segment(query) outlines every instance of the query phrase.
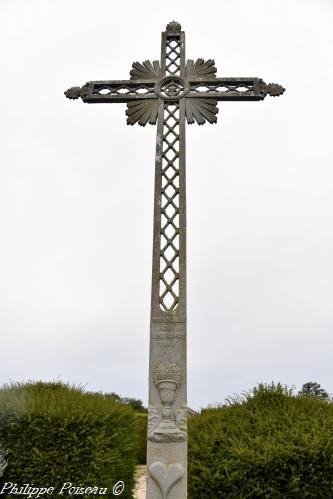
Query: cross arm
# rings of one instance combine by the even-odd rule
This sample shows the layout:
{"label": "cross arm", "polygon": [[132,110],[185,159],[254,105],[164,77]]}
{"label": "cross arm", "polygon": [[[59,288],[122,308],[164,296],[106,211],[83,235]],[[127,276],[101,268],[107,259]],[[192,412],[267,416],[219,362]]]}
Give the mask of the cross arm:
{"label": "cross arm", "polygon": [[273,83],[267,84],[261,79],[257,78],[250,78],[246,77],[242,78],[221,78],[207,79],[199,78],[189,80],[189,92],[186,97],[195,98],[213,99],[217,101],[230,100],[234,101],[243,100],[262,100],[267,96],[265,95],[277,96],[281,95],[285,90],[282,86]]}
{"label": "cross arm", "polygon": [[116,102],[123,103],[140,99],[148,99],[157,98],[155,91],[155,80],[151,79],[145,80],[113,80],[91,81],[80,87],[73,87],[64,92],[67,98],[72,99],[77,99],[81,97],[82,100],[87,103],[112,103]]}

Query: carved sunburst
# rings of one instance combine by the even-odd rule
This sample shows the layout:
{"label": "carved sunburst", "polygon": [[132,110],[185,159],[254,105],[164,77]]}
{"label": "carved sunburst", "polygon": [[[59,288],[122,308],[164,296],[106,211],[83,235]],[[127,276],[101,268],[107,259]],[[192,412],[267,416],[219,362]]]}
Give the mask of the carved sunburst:
{"label": "carved sunburst", "polygon": [[149,121],[149,124],[156,124],[158,113],[158,99],[144,99],[142,100],[132,101],[127,103],[127,109],[126,113],[127,117],[127,124],[132,125],[136,123],[144,127]]}
{"label": "carved sunburst", "polygon": [[[191,124],[196,122],[201,125],[207,122],[212,123],[216,123],[218,110],[217,105],[217,101],[203,98],[192,98],[190,97],[185,99],[185,105],[187,122]],[[151,124],[156,124],[158,115],[158,99],[137,99],[139,100],[127,103],[127,123],[130,125],[138,124],[144,127],[148,122]],[[205,60],[199,57],[196,61],[189,59],[186,64],[185,75],[187,79],[191,79],[200,80],[201,78],[208,79],[212,79],[217,78],[215,74],[217,70],[213,59]],[[133,62],[130,74],[131,80],[159,80],[162,75],[159,61],[156,60],[152,61],[147,60],[142,63],[138,62]]]}
{"label": "carved sunburst", "polygon": [[[186,98],[186,116],[188,124],[192,124],[196,122],[201,126],[207,122],[212,123],[216,123],[218,110],[216,100],[188,97],[190,98]],[[206,60],[200,58],[195,61],[193,60],[188,60],[186,66],[186,77],[190,79],[193,78],[197,79],[204,78],[205,80],[210,79],[215,79],[217,70],[213,59]]]}
{"label": "carved sunburst", "polygon": [[196,122],[200,125],[204,125],[206,121],[210,123],[217,123],[217,116],[216,116],[218,112],[217,101],[215,100],[199,98],[187,98],[185,102],[185,111],[188,124],[192,124]]}
{"label": "carved sunburst", "polygon": [[210,59],[206,61],[202,58],[198,58],[194,63],[194,60],[188,60],[186,66],[186,76],[189,78],[195,77],[196,78],[204,77],[205,79],[209,78],[213,79],[216,78],[216,74],[217,70],[214,59]]}
{"label": "carved sunburst", "polygon": [[132,63],[132,68],[130,72],[130,80],[145,79],[154,79],[159,78],[160,72],[160,66],[158,60],[151,61],[147,60],[142,63],[136,62]]}

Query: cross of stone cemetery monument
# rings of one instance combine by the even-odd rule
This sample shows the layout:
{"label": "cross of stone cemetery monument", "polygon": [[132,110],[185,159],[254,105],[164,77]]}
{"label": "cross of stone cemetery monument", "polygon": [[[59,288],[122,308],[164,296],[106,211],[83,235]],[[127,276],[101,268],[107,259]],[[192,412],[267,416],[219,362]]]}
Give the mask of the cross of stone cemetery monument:
{"label": "cross of stone cemetery monument", "polygon": [[252,101],[263,100],[267,95],[278,96],[284,92],[284,88],[277,84],[266,84],[262,79],[251,77],[231,77],[217,78],[214,60],[185,60],[185,35],[179,23],[173,21],[168,24],[162,36],[160,61],[133,62],[129,80],[88,81],[85,85],[68,89],[64,94],[70,99],[82,98],[85,103],[127,103],[127,124],[133,125],[157,124],[155,174],[154,219],[150,334],[149,394],[147,449],[147,468],[148,472],[147,499],[185,499],[187,495],[187,437],[186,302],[186,195],[185,172],[185,123],[217,123],[218,101]]}

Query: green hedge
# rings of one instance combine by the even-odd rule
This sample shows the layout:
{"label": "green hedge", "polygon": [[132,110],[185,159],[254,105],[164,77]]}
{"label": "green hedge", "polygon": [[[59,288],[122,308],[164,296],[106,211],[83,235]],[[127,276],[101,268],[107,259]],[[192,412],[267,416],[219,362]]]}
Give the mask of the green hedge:
{"label": "green hedge", "polygon": [[333,498],[333,404],[307,397],[296,397],[279,384],[272,386],[262,385],[244,399],[233,400],[231,404],[205,410],[198,416],[189,420],[189,499],[267,498],[278,499]]}
{"label": "green hedge", "polygon": [[138,452],[138,456],[137,460],[138,464],[146,465],[147,455],[147,413],[138,413],[136,414],[137,418],[139,439]]}
{"label": "green hedge", "polygon": [[80,388],[67,386],[59,382],[55,383],[30,382],[25,384],[14,384],[0,388],[0,443],[7,451],[8,464],[0,483],[11,482],[20,484],[33,482],[36,487],[55,487],[54,495],[64,482],[70,482],[74,485],[107,487],[107,497],[114,497],[112,493],[113,486],[120,480],[124,482],[125,488],[120,497],[128,499],[132,498],[134,467],[137,461],[138,443],[138,433],[135,413],[132,408],[111,397],[105,397],[98,393],[86,393]]}

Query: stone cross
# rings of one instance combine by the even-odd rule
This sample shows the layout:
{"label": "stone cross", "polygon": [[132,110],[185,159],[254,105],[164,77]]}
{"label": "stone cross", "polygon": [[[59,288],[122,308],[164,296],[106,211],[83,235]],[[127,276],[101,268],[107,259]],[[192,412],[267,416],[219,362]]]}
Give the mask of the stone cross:
{"label": "stone cross", "polygon": [[262,79],[249,77],[231,77],[217,78],[214,60],[185,60],[185,35],[179,23],[173,21],[168,24],[162,36],[160,61],[133,62],[129,80],[90,81],[81,87],[72,87],[64,93],[70,99],[82,98],[85,103],[127,103],[127,124],[133,125],[157,124],[155,172],[154,221],[151,305],[148,431],[147,440],[147,499],[185,499],[187,495],[187,442],[186,295],[186,197],[185,174],[185,123],[217,123],[217,101],[262,100],[268,95],[277,96],[284,92],[284,88],[276,84],[266,84]]}

